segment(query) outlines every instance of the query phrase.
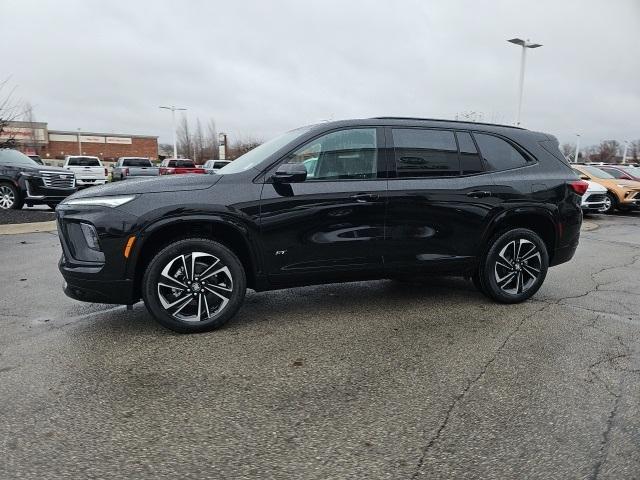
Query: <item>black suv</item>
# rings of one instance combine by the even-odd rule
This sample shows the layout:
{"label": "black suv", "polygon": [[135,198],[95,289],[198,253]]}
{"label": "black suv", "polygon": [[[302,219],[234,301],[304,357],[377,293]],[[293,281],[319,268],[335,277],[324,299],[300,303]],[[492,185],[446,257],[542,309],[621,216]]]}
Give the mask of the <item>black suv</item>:
{"label": "black suv", "polygon": [[76,192],[75,177],[73,173],[61,168],[45,166],[36,162],[28,156],[16,150],[8,149],[0,149],[0,209],[20,209],[25,203],[30,206],[38,204],[45,204],[53,208],[66,197]]}
{"label": "black suv", "polygon": [[582,218],[579,198],[588,185],[577,178],[558,149],[557,141],[553,136],[508,126],[406,118],[380,118],[326,123],[293,130],[250,151],[212,175],[175,176],[97,187],[76,194],[57,208],[63,254],[59,267],[66,281],[65,293],[73,298],[92,302],[132,304],[142,298],[157,321],[178,332],[204,331],[222,325],[238,311],[248,287],[258,291],[313,284],[385,278],[417,278],[429,274],[455,274],[470,277],[480,291],[499,302],[516,303],[531,297],[540,287],[549,267],[570,260],[577,248]]}

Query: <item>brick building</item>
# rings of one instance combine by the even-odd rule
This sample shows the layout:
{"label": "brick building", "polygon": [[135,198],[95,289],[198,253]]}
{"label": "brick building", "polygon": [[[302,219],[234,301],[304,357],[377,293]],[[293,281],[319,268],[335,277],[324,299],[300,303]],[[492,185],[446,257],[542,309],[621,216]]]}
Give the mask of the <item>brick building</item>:
{"label": "brick building", "polygon": [[75,155],[79,154],[96,156],[106,161],[112,161],[122,156],[137,156],[149,158],[154,160],[158,158],[158,136],[107,133],[48,130],[46,122],[21,122],[15,121],[9,123],[0,136],[0,140],[11,138],[15,140],[18,149],[28,154],[38,154],[44,159],[62,159],[66,155]]}

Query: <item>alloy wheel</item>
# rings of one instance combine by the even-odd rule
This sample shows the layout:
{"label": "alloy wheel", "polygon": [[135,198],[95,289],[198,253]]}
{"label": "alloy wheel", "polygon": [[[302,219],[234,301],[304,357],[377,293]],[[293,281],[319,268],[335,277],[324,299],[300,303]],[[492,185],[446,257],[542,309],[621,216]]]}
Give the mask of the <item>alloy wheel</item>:
{"label": "alloy wheel", "polygon": [[5,185],[0,185],[0,209],[10,209],[14,206],[15,202],[15,195],[13,190],[9,187]]}
{"label": "alloy wheel", "polygon": [[175,319],[184,322],[199,322],[207,320],[217,315],[225,309],[231,297],[233,290],[233,279],[228,266],[224,265],[218,257],[201,251],[177,256],[169,261],[162,271],[157,286],[157,291],[160,302],[165,311]]}
{"label": "alloy wheel", "polygon": [[496,283],[500,289],[509,294],[514,295],[518,295],[526,291],[534,285],[540,275],[542,267],[542,259],[541,254],[537,246],[531,241],[524,239],[517,239],[511,241],[504,247],[500,251],[494,267],[494,275]]}
{"label": "alloy wheel", "polygon": [[599,210],[599,212],[604,213],[605,213],[609,212],[612,208],[612,202],[611,198],[607,195],[604,200],[604,205]]}

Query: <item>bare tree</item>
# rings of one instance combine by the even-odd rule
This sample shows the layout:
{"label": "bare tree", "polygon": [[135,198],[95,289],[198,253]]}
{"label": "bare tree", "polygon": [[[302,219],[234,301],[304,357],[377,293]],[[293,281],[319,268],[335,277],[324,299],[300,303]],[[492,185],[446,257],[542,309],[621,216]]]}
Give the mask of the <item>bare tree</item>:
{"label": "bare tree", "polygon": [[633,162],[637,162],[639,161],[640,153],[640,139],[630,142],[629,147],[629,151],[628,153]]}
{"label": "bare tree", "polygon": [[263,143],[261,139],[251,136],[243,136],[231,144],[227,151],[227,156],[230,161],[237,158]]}
{"label": "bare tree", "polygon": [[187,117],[184,114],[180,119],[177,131],[177,145],[178,155],[185,158],[193,159],[193,147],[191,131]]}
{"label": "bare tree", "polygon": [[617,156],[620,151],[620,143],[615,140],[606,140],[601,142],[598,146],[592,147],[589,148],[589,160],[596,162],[601,162],[610,163],[615,161]]}
{"label": "bare tree", "polygon": [[573,162],[573,158],[575,155],[575,144],[569,143],[564,143],[561,147],[561,151],[565,158],[571,159]]}
{"label": "bare tree", "polygon": [[18,117],[18,109],[12,98],[15,87],[8,91],[9,77],[7,79],[0,81],[0,148],[11,148],[15,147],[15,139],[13,135],[7,134],[6,130],[9,123]]}
{"label": "bare tree", "polygon": [[219,149],[218,134],[215,122],[213,119],[210,119],[208,123],[205,138],[205,155],[206,159],[219,159]]}
{"label": "bare tree", "polygon": [[193,160],[198,164],[204,163],[204,147],[205,149],[204,140],[204,136],[202,127],[199,117],[196,120],[196,125],[194,133],[193,132],[192,142],[194,146],[194,156]]}

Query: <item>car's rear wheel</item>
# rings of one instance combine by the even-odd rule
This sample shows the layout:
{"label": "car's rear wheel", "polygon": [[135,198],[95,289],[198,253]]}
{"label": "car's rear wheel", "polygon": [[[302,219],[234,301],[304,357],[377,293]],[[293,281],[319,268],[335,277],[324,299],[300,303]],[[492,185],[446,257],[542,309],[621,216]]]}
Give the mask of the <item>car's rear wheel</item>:
{"label": "car's rear wheel", "polygon": [[200,238],[189,238],[174,242],[157,253],[148,266],[144,275],[142,293],[146,306],[159,323],[172,330],[182,333],[202,332],[218,328],[233,317],[242,304],[246,290],[246,276],[242,264],[235,254],[223,245],[217,242]]}
{"label": "car's rear wheel", "polygon": [[544,241],[533,231],[519,228],[500,233],[490,241],[488,251],[481,261],[478,273],[479,289],[487,296],[501,303],[518,303],[528,299],[536,293],[545,279],[548,268],[548,253]]}
{"label": "car's rear wheel", "polygon": [[13,185],[9,183],[0,183],[0,209],[21,209],[23,205],[23,201],[17,188]]}
{"label": "car's rear wheel", "polygon": [[603,213],[608,214],[613,213],[616,208],[617,203],[617,199],[616,198],[611,192],[607,192],[606,196],[605,194],[604,205],[599,210],[600,213]]}

